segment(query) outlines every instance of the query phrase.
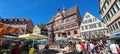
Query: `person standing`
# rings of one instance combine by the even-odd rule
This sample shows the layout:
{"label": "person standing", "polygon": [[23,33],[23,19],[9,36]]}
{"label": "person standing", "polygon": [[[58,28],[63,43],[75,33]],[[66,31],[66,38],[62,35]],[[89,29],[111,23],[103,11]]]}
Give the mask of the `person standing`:
{"label": "person standing", "polygon": [[81,42],[78,42],[76,45],[76,49],[78,53],[78,54],[82,54]]}
{"label": "person standing", "polygon": [[33,47],[31,49],[30,47],[29,54],[34,54],[35,50]]}
{"label": "person standing", "polygon": [[21,54],[21,50],[22,44],[20,43],[18,43],[15,48],[13,46],[12,53],[10,54]]}
{"label": "person standing", "polygon": [[94,46],[95,54],[100,54],[100,48],[98,43],[100,42],[95,42],[94,44],[95,48]]}
{"label": "person standing", "polygon": [[106,46],[107,52],[108,54],[112,53],[110,49],[111,42],[109,41],[111,40],[108,40]]}
{"label": "person standing", "polygon": [[82,40],[81,46],[82,50],[82,54],[85,54],[85,40]]}
{"label": "person standing", "polygon": [[90,54],[93,54],[94,52],[94,45],[91,41],[90,43]]}
{"label": "person standing", "polygon": [[110,49],[112,52],[112,54],[119,54],[118,50],[117,52],[117,47],[119,50],[119,47],[117,43],[116,45],[114,40],[112,41],[111,42]]}

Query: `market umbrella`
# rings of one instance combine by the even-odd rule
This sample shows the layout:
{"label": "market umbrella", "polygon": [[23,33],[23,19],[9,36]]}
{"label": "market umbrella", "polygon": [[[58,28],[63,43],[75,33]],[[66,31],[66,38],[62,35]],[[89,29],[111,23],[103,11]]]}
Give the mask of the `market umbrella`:
{"label": "market umbrella", "polygon": [[66,42],[68,41],[67,38],[65,38],[59,37],[61,38],[57,38],[56,41],[57,43]]}
{"label": "market umbrella", "polygon": [[43,39],[38,41],[43,44],[44,43],[48,41],[48,39]]}
{"label": "market umbrella", "polygon": [[24,35],[19,35],[19,38],[32,39],[33,40],[33,44],[32,47],[34,44],[34,40],[40,40],[46,38],[48,39],[48,37],[43,35],[37,34],[26,34]]}

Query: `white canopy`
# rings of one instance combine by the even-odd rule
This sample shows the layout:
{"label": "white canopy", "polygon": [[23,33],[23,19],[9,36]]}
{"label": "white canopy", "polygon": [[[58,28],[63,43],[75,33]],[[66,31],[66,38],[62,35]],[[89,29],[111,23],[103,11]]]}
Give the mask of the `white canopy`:
{"label": "white canopy", "polygon": [[19,35],[19,38],[23,38],[30,39],[40,40],[41,39],[48,38],[48,37],[43,35],[37,34],[26,34],[24,35]]}

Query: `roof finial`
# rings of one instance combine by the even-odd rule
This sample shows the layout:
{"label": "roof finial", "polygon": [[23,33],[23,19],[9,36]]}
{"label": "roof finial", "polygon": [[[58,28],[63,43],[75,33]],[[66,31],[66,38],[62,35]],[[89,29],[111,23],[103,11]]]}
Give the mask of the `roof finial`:
{"label": "roof finial", "polygon": [[65,7],[63,3],[63,12],[65,12]]}
{"label": "roof finial", "polygon": [[57,13],[60,12],[60,8],[58,6],[57,10]]}

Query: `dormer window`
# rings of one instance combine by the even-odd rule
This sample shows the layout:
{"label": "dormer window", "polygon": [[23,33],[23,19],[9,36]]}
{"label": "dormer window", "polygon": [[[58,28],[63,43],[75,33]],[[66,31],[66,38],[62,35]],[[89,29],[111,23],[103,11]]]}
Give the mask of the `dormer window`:
{"label": "dormer window", "polygon": [[87,15],[86,18],[89,18],[91,16]]}

